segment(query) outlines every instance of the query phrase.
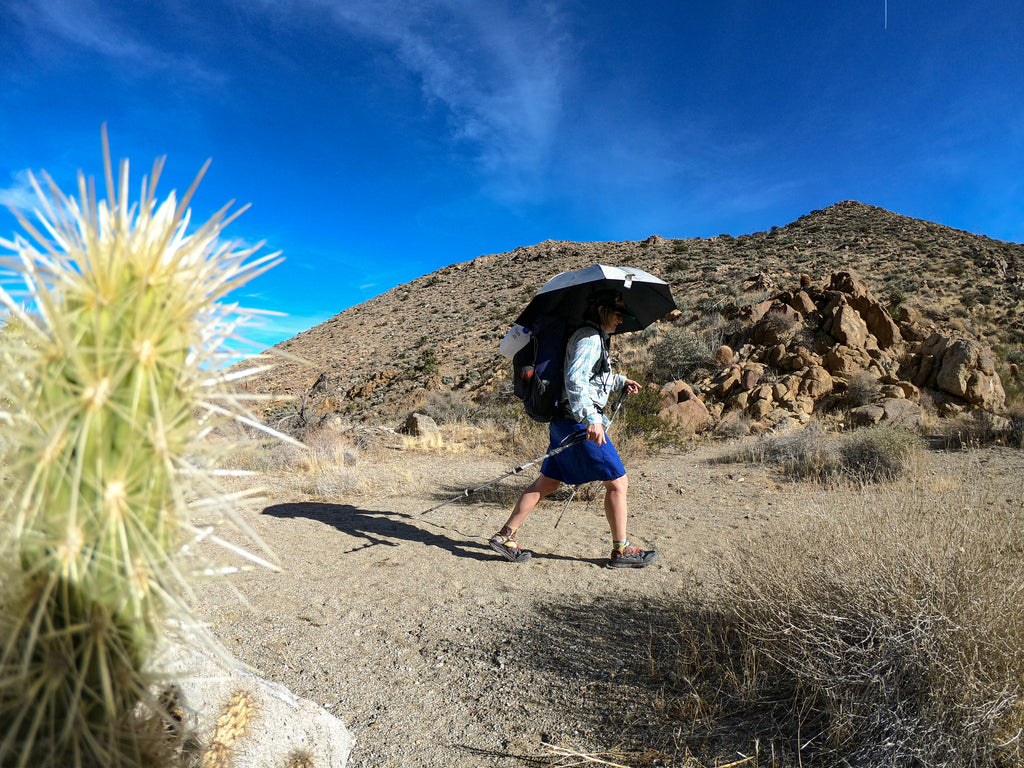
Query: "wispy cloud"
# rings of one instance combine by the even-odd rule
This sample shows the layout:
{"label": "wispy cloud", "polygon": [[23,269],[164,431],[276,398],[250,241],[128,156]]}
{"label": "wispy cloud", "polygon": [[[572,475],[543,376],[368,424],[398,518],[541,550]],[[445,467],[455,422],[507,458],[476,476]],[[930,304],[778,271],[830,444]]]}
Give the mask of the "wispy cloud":
{"label": "wispy cloud", "polygon": [[426,102],[443,104],[451,116],[451,138],[470,147],[485,181],[486,192],[511,204],[536,193],[549,162],[552,145],[562,117],[563,80],[570,60],[571,44],[561,27],[555,2],[504,3],[493,0],[424,0],[306,0],[321,7],[326,6],[340,27],[392,47],[398,60],[420,78]]}
{"label": "wispy cloud", "polygon": [[30,211],[39,204],[38,197],[31,183],[28,170],[21,170],[12,175],[12,183],[8,186],[0,189],[0,207],[7,207],[26,212]]}
{"label": "wispy cloud", "polygon": [[260,318],[241,330],[238,334],[259,345],[271,346],[284,340],[289,339],[324,322],[333,317],[335,313],[321,313],[313,315],[292,314],[284,315],[270,315]]}
{"label": "wispy cloud", "polygon": [[34,37],[36,44],[45,50],[69,44],[97,53],[110,59],[132,64],[130,68],[122,70],[123,74],[147,75],[156,72],[169,72],[178,80],[222,82],[223,76],[204,67],[195,57],[166,50],[146,39],[145,35],[122,22],[107,4],[93,0],[16,0],[8,10]]}
{"label": "wispy cloud", "polygon": [[134,59],[142,59],[153,52],[148,47],[133,37],[128,30],[116,24],[102,4],[88,0],[29,0],[14,3],[11,10],[26,26],[48,36],[55,35],[61,39],[112,57]]}

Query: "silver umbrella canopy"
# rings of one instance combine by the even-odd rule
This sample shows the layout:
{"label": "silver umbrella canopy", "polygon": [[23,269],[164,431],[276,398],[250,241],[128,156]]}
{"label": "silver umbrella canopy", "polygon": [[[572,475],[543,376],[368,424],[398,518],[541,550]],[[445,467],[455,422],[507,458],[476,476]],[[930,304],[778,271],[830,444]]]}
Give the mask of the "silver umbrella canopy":
{"label": "silver umbrella canopy", "polygon": [[535,329],[537,323],[560,317],[569,324],[582,322],[585,311],[601,293],[610,289],[617,291],[623,296],[630,317],[623,320],[615,333],[621,333],[641,330],[677,308],[670,289],[666,282],[640,269],[595,264],[585,268],[561,273],[553,277],[541,288],[516,320],[516,324],[528,329]]}

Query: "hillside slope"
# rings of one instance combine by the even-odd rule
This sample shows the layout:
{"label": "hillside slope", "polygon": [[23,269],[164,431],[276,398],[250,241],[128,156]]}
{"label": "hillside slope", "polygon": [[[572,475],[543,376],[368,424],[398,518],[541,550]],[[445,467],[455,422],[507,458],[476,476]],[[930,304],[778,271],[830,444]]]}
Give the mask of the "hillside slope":
{"label": "hillside slope", "polygon": [[297,398],[269,410],[270,417],[295,410],[305,397],[316,402],[316,414],[337,413],[358,421],[392,422],[417,405],[428,391],[463,391],[473,396],[499,389],[508,378],[508,366],[496,349],[516,316],[543,283],[558,272],[598,263],[636,266],[670,282],[685,323],[706,314],[748,305],[771,291],[793,288],[801,274],[826,284],[832,273],[846,269],[859,275],[878,298],[915,310],[926,324],[974,336],[991,345],[1000,361],[1019,360],[1024,348],[1024,245],[1002,242],[848,200],[808,214],[787,225],[742,236],[721,235],[710,238],[669,239],[655,235],[638,242],[577,242],[549,241],[448,266],[346,310],[277,346],[305,363],[287,360],[246,385],[252,391]]}

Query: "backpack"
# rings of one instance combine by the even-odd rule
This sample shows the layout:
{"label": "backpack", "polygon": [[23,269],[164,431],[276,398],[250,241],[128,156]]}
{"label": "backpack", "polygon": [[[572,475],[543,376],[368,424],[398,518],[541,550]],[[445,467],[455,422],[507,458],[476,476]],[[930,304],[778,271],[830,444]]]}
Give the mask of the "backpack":
{"label": "backpack", "polygon": [[[526,333],[526,342],[512,357],[514,394],[523,401],[526,412],[533,420],[543,423],[549,423],[564,415],[566,403],[562,402],[565,354],[568,340],[579,326],[567,323],[564,318],[547,318],[538,322],[536,330]],[[594,373],[610,370],[608,345],[604,343],[601,357],[595,364]]]}
{"label": "backpack", "polygon": [[533,420],[543,423],[548,423],[558,418],[562,412],[563,376],[565,349],[571,330],[563,318],[548,317],[538,322],[536,327],[530,330],[526,343],[512,356],[514,395],[523,401],[526,412]]}

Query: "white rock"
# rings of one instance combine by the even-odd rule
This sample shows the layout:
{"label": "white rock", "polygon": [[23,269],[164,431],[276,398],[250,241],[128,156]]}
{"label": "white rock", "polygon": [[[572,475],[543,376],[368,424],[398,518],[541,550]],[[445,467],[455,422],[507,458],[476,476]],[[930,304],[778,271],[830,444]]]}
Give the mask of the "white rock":
{"label": "white rock", "polygon": [[[216,653],[209,647],[210,641],[201,638],[196,632],[185,630],[173,634],[155,653],[149,665],[153,674],[178,688],[186,728],[191,730],[204,751],[216,741],[229,752],[234,768],[279,768],[294,762],[297,756],[305,757],[305,764],[318,768],[344,768],[355,742],[340,720],[315,703],[297,696],[282,685],[263,679],[218,647]],[[225,738],[224,720],[218,728],[218,721],[230,708],[236,713],[230,735]]]}

